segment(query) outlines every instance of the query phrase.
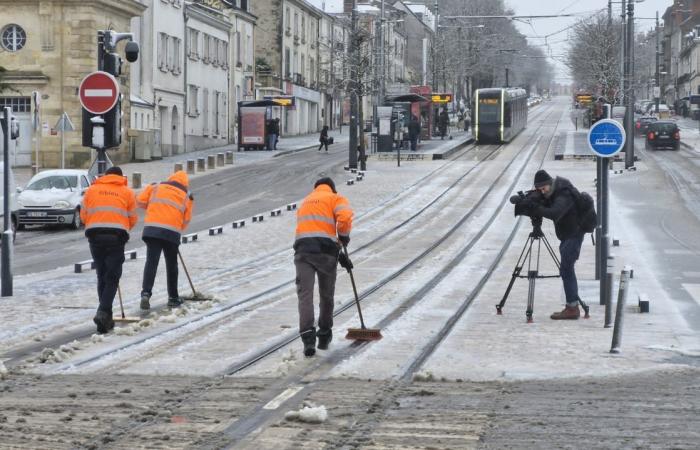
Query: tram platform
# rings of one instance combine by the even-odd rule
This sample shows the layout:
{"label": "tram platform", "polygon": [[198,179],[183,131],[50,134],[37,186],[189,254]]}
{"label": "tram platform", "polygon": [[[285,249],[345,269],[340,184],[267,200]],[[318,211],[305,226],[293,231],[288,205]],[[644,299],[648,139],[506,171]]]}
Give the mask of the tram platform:
{"label": "tram platform", "polygon": [[471,131],[467,132],[461,131],[456,131],[447,135],[444,140],[437,138],[419,141],[417,151],[412,151],[408,149],[395,150],[391,152],[377,152],[370,155],[371,158],[381,161],[388,160],[395,160],[400,157],[401,161],[407,161],[424,160],[428,161],[445,159],[466,145],[474,141]]}

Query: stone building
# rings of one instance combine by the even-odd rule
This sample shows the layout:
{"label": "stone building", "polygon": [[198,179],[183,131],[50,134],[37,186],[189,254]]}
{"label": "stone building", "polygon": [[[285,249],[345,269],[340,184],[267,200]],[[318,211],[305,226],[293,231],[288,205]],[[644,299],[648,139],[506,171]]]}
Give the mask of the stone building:
{"label": "stone building", "polygon": [[[10,105],[21,122],[22,136],[17,143],[13,164],[26,166],[37,163],[35,155],[36,146],[32,134],[32,114],[38,107],[31,100],[33,91],[39,92],[38,119],[38,164],[40,168],[55,168],[61,165],[61,138],[54,128],[63,112],[67,113],[76,128],[75,132],[66,133],[66,167],[87,167],[92,159],[91,150],[82,146],[81,129],[81,108],[77,92],[81,80],[97,68],[97,31],[111,28],[121,32],[129,32],[131,18],[141,15],[146,7],[136,0],[0,0],[0,65],[8,70],[6,81],[12,89],[0,94],[0,106]],[[119,79],[124,100],[122,105],[124,130],[130,127],[129,64],[125,61],[123,74]],[[130,159],[126,137],[118,150],[110,151],[109,156],[116,162]],[[123,41],[118,48],[123,49]]]}

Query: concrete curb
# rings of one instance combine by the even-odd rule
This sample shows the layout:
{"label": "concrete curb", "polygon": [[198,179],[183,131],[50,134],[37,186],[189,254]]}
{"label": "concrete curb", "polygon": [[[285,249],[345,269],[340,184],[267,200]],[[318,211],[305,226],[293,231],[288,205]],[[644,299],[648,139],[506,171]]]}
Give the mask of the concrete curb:
{"label": "concrete curb", "polygon": [[448,150],[443,153],[433,153],[433,160],[440,160],[450,156],[450,155],[454,153],[460,149],[464,146],[473,143],[475,140],[473,136],[458,143],[452,148]]}

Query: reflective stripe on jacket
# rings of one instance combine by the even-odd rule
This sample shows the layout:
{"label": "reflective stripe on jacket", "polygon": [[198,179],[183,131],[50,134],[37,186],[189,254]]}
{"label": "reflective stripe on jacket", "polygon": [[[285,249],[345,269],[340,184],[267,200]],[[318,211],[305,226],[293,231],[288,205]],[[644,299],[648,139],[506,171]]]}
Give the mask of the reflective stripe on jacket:
{"label": "reflective stripe on jacket", "polygon": [[138,206],[146,210],[143,236],[159,238],[179,243],[180,235],[187,227],[191,219],[193,201],[188,191],[188,177],[184,171],[178,171],[169,177],[168,181],[149,185],[137,197]]}
{"label": "reflective stripe on jacket", "polygon": [[112,229],[121,230],[127,233],[133,228],[137,221],[135,193],[127,186],[127,179],[122,176],[112,174],[99,177],[88,189],[83,196],[80,211],[81,219],[85,225],[86,235],[88,230],[103,229]]}
{"label": "reflective stripe on jacket", "polygon": [[318,253],[332,253],[337,254],[337,235],[349,236],[352,226],[353,212],[347,199],[341,195],[334,193],[328,185],[321,184],[310,194],[305,198],[297,212],[297,222],[294,248],[297,252]]}

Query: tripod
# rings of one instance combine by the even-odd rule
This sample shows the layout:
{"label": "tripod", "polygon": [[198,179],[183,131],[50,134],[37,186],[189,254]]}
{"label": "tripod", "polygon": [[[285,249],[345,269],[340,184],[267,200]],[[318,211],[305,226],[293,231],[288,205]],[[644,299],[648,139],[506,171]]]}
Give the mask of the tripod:
{"label": "tripod", "polygon": [[[539,275],[539,268],[541,248],[542,241],[558,270],[560,267],[560,262],[548,240],[541,229],[542,221],[542,217],[531,217],[533,229],[528,238],[517,262],[511,279],[504,295],[500,303],[496,305],[498,315],[502,315],[502,309],[513,286],[516,278],[528,278],[528,296],[526,314],[528,324],[533,322],[535,286],[536,279],[541,278],[557,278],[561,275]],[[589,307],[580,298],[578,300],[585,313],[585,317],[589,318]],[[520,275],[526,263],[527,261],[527,275]],[[536,253],[535,255],[532,248],[537,241]]]}

